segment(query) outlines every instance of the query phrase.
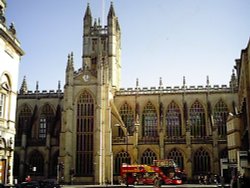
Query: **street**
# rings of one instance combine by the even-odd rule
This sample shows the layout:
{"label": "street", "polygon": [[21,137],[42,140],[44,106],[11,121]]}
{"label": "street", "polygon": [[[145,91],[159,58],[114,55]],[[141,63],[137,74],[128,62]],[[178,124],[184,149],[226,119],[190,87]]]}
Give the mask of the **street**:
{"label": "street", "polygon": [[[153,188],[153,185],[128,185],[130,186],[124,185],[65,185],[62,187],[67,188],[86,188],[90,187],[101,188],[107,187],[118,188],[127,188],[125,187],[134,188]],[[218,188],[222,188],[222,186],[220,185],[210,185],[192,184],[184,184],[180,185],[162,185],[161,188],[194,188]],[[228,188],[231,186],[228,184],[227,183],[224,187],[224,188]]]}

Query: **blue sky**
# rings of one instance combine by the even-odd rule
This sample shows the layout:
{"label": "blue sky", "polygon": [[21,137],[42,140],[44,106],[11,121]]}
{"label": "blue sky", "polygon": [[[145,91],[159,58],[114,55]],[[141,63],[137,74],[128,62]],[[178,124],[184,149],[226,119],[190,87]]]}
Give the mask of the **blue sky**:
{"label": "blue sky", "polygon": [[[216,85],[228,84],[230,79],[235,60],[240,57],[241,50],[246,48],[250,34],[250,4],[248,0],[152,0],[113,0],[114,8],[120,24],[122,36],[122,81],[121,86],[125,88],[134,87],[138,77],[140,87],[157,87],[159,83],[159,78],[162,77],[164,86],[181,86],[183,77],[186,76],[186,85],[206,85],[206,76],[209,76],[210,84]],[[19,76],[19,88],[24,75],[26,77],[29,90],[34,90],[37,80],[39,84],[39,90],[46,90],[56,89],[60,79],[62,89],[64,84],[67,55],[73,51],[75,61],[74,66],[76,70],[82,66],[82,48],[83,18],[88,2],[94,18],[100,18],[106,25],[106,18],[110,5],[111,0],[7,0],[6,18],[8,24],[14,22],[17,32],[17,36],[25,53],[21,60]]]}

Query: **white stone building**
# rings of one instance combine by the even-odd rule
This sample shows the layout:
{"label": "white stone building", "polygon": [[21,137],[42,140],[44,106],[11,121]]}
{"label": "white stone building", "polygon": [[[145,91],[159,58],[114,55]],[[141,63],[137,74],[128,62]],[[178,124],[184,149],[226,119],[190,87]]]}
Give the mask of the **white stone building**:
{"label": "white stone building", "polygon": [[20,57],[25,54],[21,48],[20,49],[20,44],[16,37],[16,33],[13,23],[8,28],[6,25],[5,11],[6,5],[6,0],[1,0],[0,3],[0,183],[7,184],[13,183],[13,158],[14,154],[13,149],[14,149],[15,127],[16,105],[17,92],[18,76]]}

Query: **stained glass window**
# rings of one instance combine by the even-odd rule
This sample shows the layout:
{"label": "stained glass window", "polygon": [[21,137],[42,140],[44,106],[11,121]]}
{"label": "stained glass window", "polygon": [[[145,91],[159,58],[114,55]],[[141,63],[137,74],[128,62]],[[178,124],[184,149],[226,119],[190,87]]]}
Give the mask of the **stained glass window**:
{"label": "stained glass window", "polygon": [[180,110],[178,106],[175,102],[171,102],[168,106],[166,116],[166,133],[168,137],[174,137],[172,136],[178,137],[176,136],[181,136],[181,114]]}
{"label": "stained glass window", "polygon": [[79,96],[77,103],[77,140],[76,161],[76,175],[81,176],[92,176],[93,174],[93,158],[94,132],[94,102],[92,96],[86,91]]}
{"label": "stained glass window", "polygon": [[143,136],[153,137],[158,136],[157,127],[157,115],[155,107],[153,106],[151,102],[148,102],[146,106],[144,108],[142,116],[142,122],[143,132]]}
{"label": "stained glass window", "polygon": [[199,101],[195,101],[191,107],[190,110],[190,121],[191,135],[194,137],[201,137],[206,136],[205,118],[205,112],[203,107],[200,103]]}

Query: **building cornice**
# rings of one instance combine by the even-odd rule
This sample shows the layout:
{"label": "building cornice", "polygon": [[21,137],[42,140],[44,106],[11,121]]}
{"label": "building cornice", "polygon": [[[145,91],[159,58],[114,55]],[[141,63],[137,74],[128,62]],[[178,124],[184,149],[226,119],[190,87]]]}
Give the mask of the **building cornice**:
{"label": "building cornice", "polygon": [[0,36],[2,36],[16,51],[20,56],[22,56],[26,53],[21,49],[19,41],[14,37],[10,34],[9,33],[6,29],[7,28],[1,27],[0,28]]}

